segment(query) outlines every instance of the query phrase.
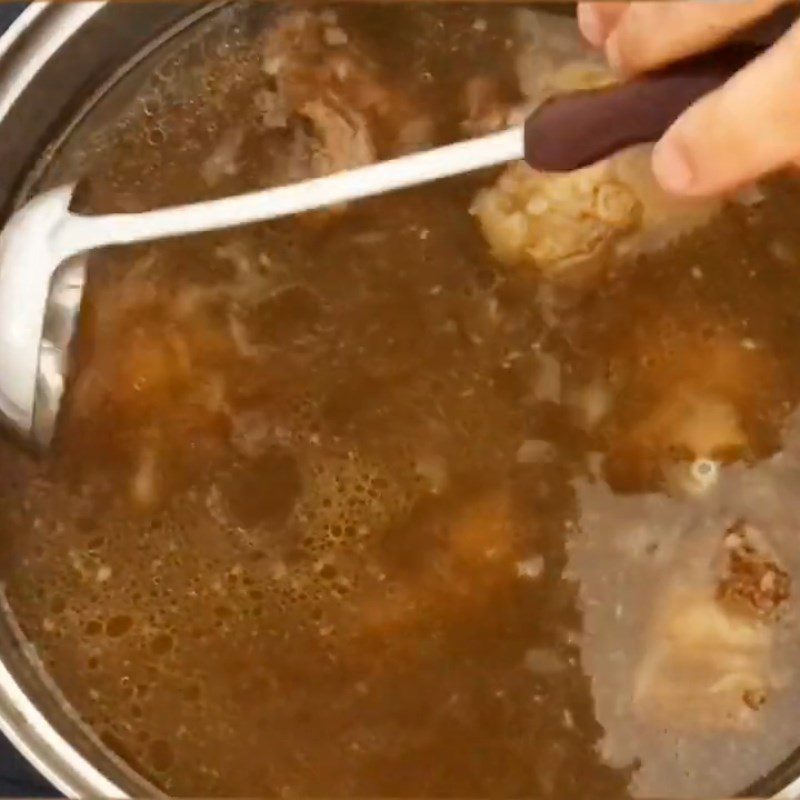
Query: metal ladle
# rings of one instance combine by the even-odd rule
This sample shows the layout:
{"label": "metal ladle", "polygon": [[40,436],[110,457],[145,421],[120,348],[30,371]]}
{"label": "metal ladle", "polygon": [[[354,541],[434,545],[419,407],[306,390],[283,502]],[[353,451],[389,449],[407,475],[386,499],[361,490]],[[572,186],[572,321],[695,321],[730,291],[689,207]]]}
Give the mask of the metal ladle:
{"label": "metal ladle", "polygon": [[733,44],[628,83],[554,98],[539,108],[522,127],[297,184],[148,212],[90,216],[69,211],[75,184],[63,186],[35,196],[11,216],[0,234],[0,419],[27,440],[44,449],[52,440],[69,369],[69,350],[81,304],[87,253],[97,249],[227,228],[297,214],[424,183],[524,158],[537,169],[560,171],[576,169],[604,158],[625,147],[657,140],[676,117],[696,99],[717,86],[764,49],[787,27],[785,22],[758,43]]}
{"label": "metal ladle", "polygon": [[27,440],[45,448],[52,440],[69,366],[69,347],[76,326],[85,279],[86,255],[92,250],[234,227],[314,210],[515,160],[523,157],[523,129],[515,128],[500,133],[292,185],[147,212],[91,216],[70,212],[75,184],[62,186],[37,195],[11,216],[0,234],[0,419]]}

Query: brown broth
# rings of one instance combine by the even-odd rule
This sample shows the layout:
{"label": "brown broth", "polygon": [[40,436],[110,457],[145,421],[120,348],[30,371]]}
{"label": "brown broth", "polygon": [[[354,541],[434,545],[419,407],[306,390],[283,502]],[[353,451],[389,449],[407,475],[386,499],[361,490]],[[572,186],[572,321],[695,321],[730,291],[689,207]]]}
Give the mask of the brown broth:
{"label": "brown broth", "polygon": [[[793,180],[774,181],[755,202],[730,204],[706,226],[657,253],[613,264],[589,287],[557,287],[494,262],[469,211],[472,198],[496,176],[483,173],[356,204],[344,210],[93,256],[73,381],[56,448],[37,462],[7,444],[0,449],[0,519],[5,535],[1,574],[18,620],[67,699],[112,749],[167,791],[181,795],[614,797],[719,795],[739,791],[771,769],[795,748],[797,636],[794,595],[777,628],[779,680],[748,730],[640,719],[631,696],[660,594],[691,560],[692,542],[717,535],[741,515],[767,531],[789,575],[797,580],[800,462],[793,412],[800,397],[800,233],[796,221],[800,192]],[[144,209],[284,181],[292,165],[286,131],[266,128],[254,95],[267,87],[261,41],[273,11],[243,7],[229,12],[164,64],[120,119],[70,145],[48,177],[83,173],[82,208],[92,211]],[[469,77],[494,75],[502,98],[515,103],[513,9],[502,5],[402,5],[341,7],[335,26],[370,60],[394,110],[428,119],[430,144],[463,137],[461,91]],[[662,438],[662,400],[681,385],[736,406],[743,444],[713,460],[720,476],[712,491],[696,495],[675,487],[688,455]],[[397,150],[393,114],[375,110],[379,158]],[[209,185],[207,160],[227,135],[234,157]]]}

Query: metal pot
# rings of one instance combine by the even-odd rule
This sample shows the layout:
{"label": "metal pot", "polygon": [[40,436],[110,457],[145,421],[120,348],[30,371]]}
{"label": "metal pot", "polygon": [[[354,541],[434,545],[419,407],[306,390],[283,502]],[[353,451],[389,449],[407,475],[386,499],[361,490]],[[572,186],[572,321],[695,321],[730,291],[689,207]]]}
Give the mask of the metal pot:
{"label": "metal pot", "polygon": [[[219,7],[217,3],[202,6],[182,3],[112,3],[83,1],[70,3],[36,3],[27,9],[0,40],[0,211],[5,216],[39,177],[44,159],[86,115],[127,73],[146,66],[147,58]],[[74,797],[111,797],[154,796],[160,793],[105,747],[78,718],[37,663],[33,650],[24,640],[5,601],[0,599],[0,729],[31,763],[64,794]],[[763,781],[748,790],[749,795],[800,798],[800,748]]]}

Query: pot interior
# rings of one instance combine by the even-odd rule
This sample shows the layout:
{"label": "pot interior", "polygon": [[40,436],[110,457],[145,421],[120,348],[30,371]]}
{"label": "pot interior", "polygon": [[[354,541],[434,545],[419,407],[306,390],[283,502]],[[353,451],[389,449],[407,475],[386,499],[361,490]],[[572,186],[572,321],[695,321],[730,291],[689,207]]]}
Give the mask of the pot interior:
{"label": "pot interior", "polygon": [[[726,202],[680,203],[660,192],[639,149],[577,176],[540,176],[515,165],[291,220],[93,255],[67,402],[54,450],[39,460],[0,442],[0,521],[8,537],[1,562],[10,615],[6,665],[54,729],[121,792],[192,795],[514,795],[596,797],[767,794],[796,777],[799,629],[794,588],[800,571],[797,423],[799,345],[795,309],[798,183],[784,176]],[[329,7],[112,5],[89,17],[47,61],[0,122],[0,183],[6,208],[44,187],[80,178],[75,208],[85,213],[132,212],[314,176],[505,127],[555,92],[600,85],[610,78],[598,56],[584,49],[569,16],[521,3],[344,3]],[[36,741],[28,750],[70,792],[91,794],[95,776]],[[22,36],[7,57],[18,65],[36,48]]]}

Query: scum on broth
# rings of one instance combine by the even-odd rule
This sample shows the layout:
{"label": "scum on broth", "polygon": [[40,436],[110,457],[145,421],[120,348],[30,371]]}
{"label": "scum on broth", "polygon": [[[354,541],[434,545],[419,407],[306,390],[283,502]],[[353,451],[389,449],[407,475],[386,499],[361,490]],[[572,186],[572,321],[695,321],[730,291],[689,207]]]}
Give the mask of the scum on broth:
{"label": "scum on broth", "polygon": [[[65,696],[108,745],[167,791],[179,794],[607,797],[729,795],[763,775],[795,749],[798,641],[793,581],[797,580],[800,461],[795,407],[800,396],[796,184],[780,180],[728,203],[677,205],[654,188],[641,152],[572,176],[548,180],[517,165],[283,222],[93,256],[75,372],[57,447],[37,462],[7,444],[0,451],[3,576],[10,604]],[[82,173],[85,210],[138,210],[303,177],[503,127],[554,90],[609,80],[599,61],[583,52],[571,22],[506,6],[410,4],[285,13],[264,6],[230,8],[162,63],[115,122],[79,133],[51,166],[47,181]]]}

